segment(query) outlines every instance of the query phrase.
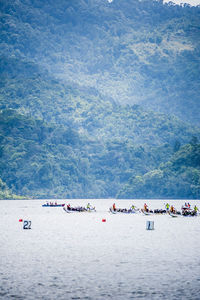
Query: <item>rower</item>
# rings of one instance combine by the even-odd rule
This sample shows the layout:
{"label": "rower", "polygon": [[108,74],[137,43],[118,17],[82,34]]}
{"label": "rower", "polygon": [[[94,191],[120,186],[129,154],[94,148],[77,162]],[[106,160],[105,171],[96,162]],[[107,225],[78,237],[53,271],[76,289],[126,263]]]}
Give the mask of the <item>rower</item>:
{"label": "rower", "polygon": [[91,206],[89,202],[86,207],[88,209],[90,209]]}
{"label": "rower", "polygon": [[113,210],[116,211],[116,206],[114,202],[113,206]]}
{"label": "rower", "polygon": [[146,203],[144,205],[144,210],[147,211],[148,207]]}
{"label": "rower", "polygon": [[169,208],[170,206],[168,202],[166,205],[166,210],[169,211]]}

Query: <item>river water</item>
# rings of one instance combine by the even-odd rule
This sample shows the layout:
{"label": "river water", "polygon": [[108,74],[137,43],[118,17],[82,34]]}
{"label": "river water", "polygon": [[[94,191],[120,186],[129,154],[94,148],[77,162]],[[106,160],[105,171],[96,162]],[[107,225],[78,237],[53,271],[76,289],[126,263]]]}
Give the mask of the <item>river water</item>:
{"label": "river water", "polygon": [[[173,218],[167,215],[147,216],[140,214],[110,214],[108,210],[114,200],[108,199],[89,200],[97,209],[97,213],[78,213],[68,214],[61,208],[51,208],[41,207],[45,200],[0,201],[0,253],[1,257],[0,268],[0,299],[93,299],[200,299],[200,217],[183,217]],[[141,208],[145,200],[115,200],[116,207],[129,208],[132,203]],[[165,200],[146,200],[147,204],[153,208],[164,208]],[[59,203],[71,203],[71,205],[86,205],[88,200],[58,200]],[[31,230],[23,230],[23,222],[19,222],[20,219],[31,221]],[[150,220],[154,221],[155,230],[146,230],[146,223]],[[185,201],[171,200],[169,204],[174,204],[178,210]],[[192,206],[197,205],[200,209],[200,201],[190,201]],[[106,218],[106,222],[101,221]]]}

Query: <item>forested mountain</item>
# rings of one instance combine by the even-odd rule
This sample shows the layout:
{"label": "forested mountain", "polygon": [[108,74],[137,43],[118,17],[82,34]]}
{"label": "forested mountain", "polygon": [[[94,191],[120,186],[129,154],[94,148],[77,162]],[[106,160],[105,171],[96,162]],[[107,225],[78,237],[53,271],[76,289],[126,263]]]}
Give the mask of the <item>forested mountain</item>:
{"label": "forested mountain", "polygon": [[[53,123],[46,123],[40,119],[32,119],[18,113],[14,110],[3,109],[0,114],[0,138],[1,142],[0,157],[0,168],[1,178],[16,194],[30,196],[37,198],[46,197],[74,198],[115,197],[123,187],[134,174],[141,176],[158,167],[162,162],[166,162],[181,144],[191,139],[194,134],[200,136],[200,131],[185,125],[176,119],[172,119],[157,113],[148,113],[137,107],[124,107],[123,109],[113,105],[112,109],[105,105],[101,109],[93,103],[93,107],[88,111],[83,110],[80,116],[84,114],[79,127],[77,122],[75,129],[68,125],[60,125]],[[95,118],[96,110],[101,118],[99,124]],[[83,126],[85,130],[77,130]],[[94,119],[90,117],[94,114]]]}
{"label": "forested mountain", "polygon": [[200,62],[200,7],[180,6],[171,4],[165,4],[161,1],[141,0],[115,0],[110,3],[106,0],[59,0],[55,1],[47,0],[1,0],[1,18],[2,34],[1,55],[31,60],[50,71],[50,73],[66,82],[73,82],[88,88],[95,88],[103,95],[110,98],[121,104],[141,104],[148,108],[177,115],[182,119],[198,125],[200,118],[199,110]]}
{"label": "forested mountain", "polygon": [[11,192],[8,188],[6,184],[0,179],[0,199],[23,199],[26,197],[16,195]]}
{"label": "forested mountain", "polygon": [[129,183],[125,185],[118,195],[119,198],[164,198],[194,198],[199,199],[200,195],[200,145],[194,137],[191,141],[191,143],[183,146],[176,152],[174,154],[168,162],[164,164],[163,163],[156,169],[146,173],[142,176],[134,176],[130,178]]}
{"label": "forested mountain", "polygon": [[1,109],[13,109],[28,116],[49,122],[69,126],[77,130],[81,134],[92,137],[98,138],[105,141],[110,138],[119,138],[123,141],[130,137],[135,144],[147,143],[151,145],[159,145],[163,143],[168,143],[172,145],[177,139],[182,143],[188,142],[192,135],[198,134],[199,129],[189,125],[189,123],[181,122],[178,118],[159,113],[144,110],[141,106],[136,105],[130,106],[131,105],[122,106],[117,104],[111,99],[104,97],[95,90],[88,90],[75,85],[65,84],[54,79],[47,73],[41,73],[34,63],[29,63],[16,59],[7,60],[4,58],[3,63],[6,67],[2,66],[1,79]]}
{"label": "forested mountain", "polygon": [[[10,198],[12,193],[38,198],[45,197],[59,198],[142,197],[185,197],[198,198],[200,184],[198,160],[194,160],[191,166],[179,158],[181,171],[171,167],[178,154],[182,155],[181,149],[187,149],[188,153],[193,150],[192,141],[196,140],[197,145],[200,137],[199,120],[199,37],[199,17],[200,9],[187,6],[165,5],[161,1],[115,0],[110,3],[103,0],[60,0],[56,1],[28,0],[2,0],[1,4],[1,31],[0,92],[0,191],[4,190],[0,198]],[[154,183],[162,172],[162,188],[158,189]],[[189,178],[186,190],[181,189],[183,176]],[[152,183],[147,185],[146,178]]]}

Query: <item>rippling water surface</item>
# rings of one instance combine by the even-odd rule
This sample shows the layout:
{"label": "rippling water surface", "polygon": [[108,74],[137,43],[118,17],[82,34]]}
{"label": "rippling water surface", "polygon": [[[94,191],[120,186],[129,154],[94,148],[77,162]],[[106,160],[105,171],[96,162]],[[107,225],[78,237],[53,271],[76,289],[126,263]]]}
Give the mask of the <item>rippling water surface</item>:
{"label": "rippling water surface", "polygon": [[[112,205],[113,200],[90,200],[91,204],[97,207],[97,213],[80,213],[68,214],[61,208],[47,208],[40,206],[46,202],[41,200],[17,201],[0,201],[0,254],[1,258],[0,267],[0,299],[121,299],[200,299],[200,217],[184,217],[172,218],[168,216],[143,216],[142,214],[128,215],[119,214],[113,215],[108,212],[108,208]],[[117,207],[129,207],[133,203],[139,207],[143,206],[144,200],[115,200]],[[164,200],[145,201],[151,208],[164,208]],[[32,221],[31,230],[23,230],[23,223],[19,219]],[[146,230],[146,220],[154,220],[155,230],[151,231]],[[86,205],[88,200],[70,200],[71,205]],[[176,208],[180,208],[184,201],[169,201],[174,204]],[[196,203],[200,209],[200,201],[190,201],[193,207]],[[66,203],[70,201],[60,200],[59,203]],[[101,221],[106,218],[106,222]]]}

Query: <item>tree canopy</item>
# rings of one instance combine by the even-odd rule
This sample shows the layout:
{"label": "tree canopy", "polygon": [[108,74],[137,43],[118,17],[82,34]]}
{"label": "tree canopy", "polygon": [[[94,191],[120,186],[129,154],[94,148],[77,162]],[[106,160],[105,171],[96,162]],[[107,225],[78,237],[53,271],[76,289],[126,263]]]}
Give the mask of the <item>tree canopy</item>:
{"label": "tree canopy", "polygon": [[12,198],[14,194],[37,198],[59,198],[146,197],[154,197],[199,198],[199,143],[200,135],[199,92],[200,68],[199,35],[200,8],[165,4],[161,1],[115,0],[110,3],[105,0],[50,1],[44,0],[2,0],[0,6],[1,12],[0,89],[0,198]]}

